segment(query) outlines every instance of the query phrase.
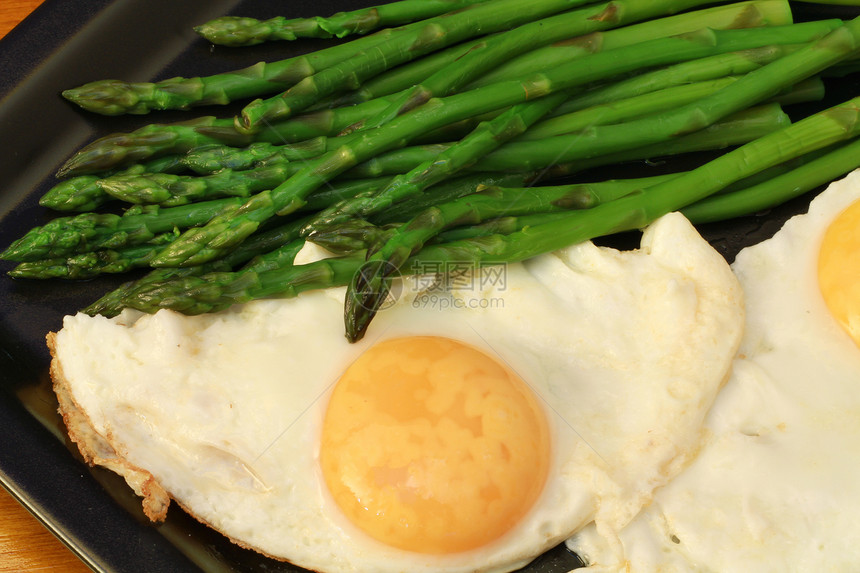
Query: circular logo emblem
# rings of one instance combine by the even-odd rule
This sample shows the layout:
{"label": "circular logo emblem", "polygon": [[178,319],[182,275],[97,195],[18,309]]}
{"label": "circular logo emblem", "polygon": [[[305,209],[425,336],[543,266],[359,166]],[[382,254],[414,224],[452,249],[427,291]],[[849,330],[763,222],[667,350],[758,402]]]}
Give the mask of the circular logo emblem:
{"label": "circular logo emblem", "polygon": [[[364,263],[356,272],[353,283],[358,286],[353,293],[355,302],[361,307],[371,311],[379,311],[387,309],[395,305],[402,293],[402,275],[396,266],[387,261],[370,261]],[[378,280],[383,276],[385,280]]]}

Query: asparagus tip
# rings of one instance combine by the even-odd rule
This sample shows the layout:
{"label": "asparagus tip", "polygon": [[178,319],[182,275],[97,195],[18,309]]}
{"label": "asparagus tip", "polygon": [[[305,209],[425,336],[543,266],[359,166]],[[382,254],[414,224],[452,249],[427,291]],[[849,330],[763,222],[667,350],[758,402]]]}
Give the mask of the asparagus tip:
{"label": "asparagus tip", "polygon": [[399,274],[397,267],[385,260],[373,260],[365,263],[356,271],[348,286],[345,300],[344,317],[345,335],[348,341],[352,343],[357,342],[363,338],[372,320],[380,310],[384,309],[391,298],[391,280]]}
{"label": "asparagus tip", "polygon": [[122,80],[107,79],[94,81],[75,88],[71,88],[61,92],[62,97],[86,110],[103,115],[139,114],[149,112],[148,108],[142,104],[136,85]]}

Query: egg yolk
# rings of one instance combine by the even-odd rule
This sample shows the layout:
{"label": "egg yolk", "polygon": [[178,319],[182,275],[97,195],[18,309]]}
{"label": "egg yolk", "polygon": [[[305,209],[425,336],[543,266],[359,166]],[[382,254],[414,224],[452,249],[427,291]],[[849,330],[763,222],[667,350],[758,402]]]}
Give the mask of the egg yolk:
{"label": "egg yolk", "polygon": [[350,366],[335,387],[326,412],[321,435],[320,461],[325,482],[338,505],[353,523],[374,538],[396,548],[425,553],[444,554],[474,549],[501,537],[529,511],[543,488],[550,460],[548,424],[541,408],[525,383],[491,357],[462,343],[439,337],[409,337],[385,341],[370,348]]}
{"label": "egg yolk", "polygon": [[819,251],[818,272],[820,290],[830,312],[860,347],[860,202],[856,202],[845,210],[831,223],[826,232]]}

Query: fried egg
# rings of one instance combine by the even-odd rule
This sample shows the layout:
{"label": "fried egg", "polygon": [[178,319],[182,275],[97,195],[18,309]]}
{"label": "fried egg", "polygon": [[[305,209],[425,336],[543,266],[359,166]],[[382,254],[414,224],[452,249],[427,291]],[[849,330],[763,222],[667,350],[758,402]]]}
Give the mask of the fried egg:
{"label": "fried egg", "polygon": [[593,528],[571,539],[569,546],[588,558],[594,571],[719,571],[723,572],[854,571],[860,562],[858,515],[860,511],[860,466],[855,458],[860,446],[860,352],[857,325],[860,277],[860,171],[830,185],[811,202],[808,213],[791,218],[772,238],[741,251],[732,266],[745,291],[747,327],[729,382],[718,397],[706,422],[707,438],[696,460],[668,485],[655,492],[654,503],[621,532],[621,544],[613,550]]}
{"label": "fried egg", "polygon": [[350,345],[342,335],[343,288],[309,292],[289,300],[261,300],[217,313],[191,317],[164,310],[150,316],[128,311],[115,318],[68,316],[61,331],[49,336],[55,387],[69,431],[88,461],[119,471],[143,499],[146,513],[161,520],[171,500],[239,544],[309,569],[328,572],[507,571],[517,569],[593,521],[602,532],[618,532],[649,502],[655,488],[667,483],[697,451],[704,417],[728,374],[743,329],[742,292],[727,263],[680,214],[669,214],[644,231],[640,250],[622,252],[588,242],[521,263],[447,275],[449,282],[428,281],[429,273],[405,277],[398,301],[378,314],[363,340]]}

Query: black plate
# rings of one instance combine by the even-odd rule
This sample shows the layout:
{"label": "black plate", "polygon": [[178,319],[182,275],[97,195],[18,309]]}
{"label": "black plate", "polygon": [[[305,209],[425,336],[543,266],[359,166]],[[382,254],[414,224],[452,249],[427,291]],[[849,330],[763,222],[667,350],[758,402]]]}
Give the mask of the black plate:
{"label": "black plate", "polygon": [[[279,59],[324,45],[316,40],[239,49],[214,48],[194,34],[191,27],[212,17],[230,13],[254,16],[325,14],[369,4],[358,0],[283,1],[279,0],[91,0],[71,2],[48,0],[0,42],[0,182],[0,249],[50,216],[36,201],[55,181],[52,174],[75,150],[96,137],[115,131],[126,131],[152,121],[170,121],[192,117],[189,113],[166,112],[142,117],[105,118],[84,113],[61,99],[59,91],[91,80],[111,77],[142,82],[180,75],[205,75],[249,65],[261,60]],[[175,571],[298,571],[239,548],[191,519],[178,508],[172,508],[166,523],[155,528],[143,517],[138,501],[119,477],[105,470],[87,468],[64,437],[47,374],[49,358],[44,342],[45,333],[60,328],[62,317],[86,305],[125,278],[108,278],[85,282],[46,282],[14,281],[4,275],[13,265],[0,262],[0,436],[0,481],[93,569],[106,572]],[[703,233],[730,261],[741,247],[763,240],[777,230],[787,216],[806,208],[805,198],[771,212],[725,224],[703,226]],[[569,571],[578,561],[560,546],[526,568],[533,572]],[[799,5],[799,20],[815,17],[854,17],[858,8]],[[840,101],[858,93],[854,81],[841,80],[831,85],[831,101]],[[225,114],[224,110],[200,110],[192,115]]]}

